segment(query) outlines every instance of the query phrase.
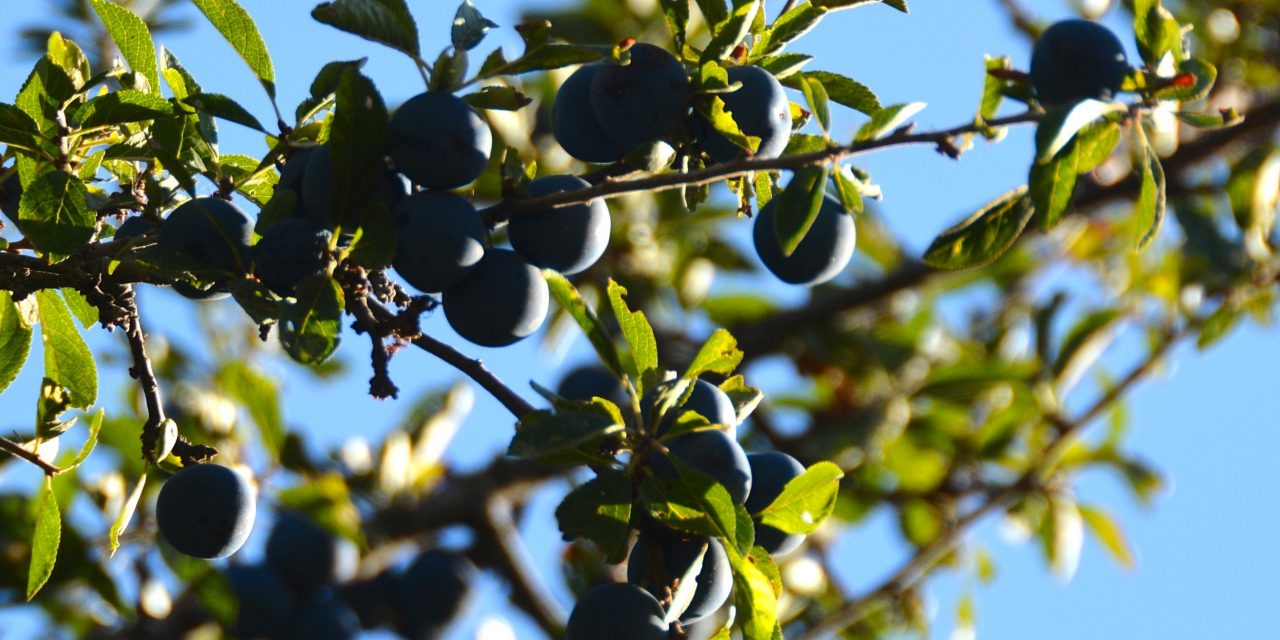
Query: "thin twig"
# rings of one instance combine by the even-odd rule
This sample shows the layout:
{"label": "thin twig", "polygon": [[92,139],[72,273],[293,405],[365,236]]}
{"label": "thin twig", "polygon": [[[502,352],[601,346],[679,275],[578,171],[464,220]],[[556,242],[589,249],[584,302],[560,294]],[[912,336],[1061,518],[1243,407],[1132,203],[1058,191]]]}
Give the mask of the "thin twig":
{"label": "thin twig", "polygon": [[44,460],[36,453],[27,449],[18,443],[6,438],[0,437],[0,449],[17,457],[27,461],[33,464],[39,468],[48,476],[56,476],[66,470],[57,467]]}
{"label": "thin twig", "polygon": [[921,549],[889,577],[867,593],[847,603],[799,636],[796,640],[816,640],[830,637],[863,619],[884,599],[898,594],[919,582],[938,561],[953,549],[973,526],[990,515],[1004,509],[1043,484],[1064,451],[1084,429],[1127,393],[1132,387],[1145,378],[1173,347],[1190,333],[1192,326],[1185,325],[1180,329],[1168,331],[1160,344],[1116,384],[1101,395],[1090,407],[1061,427],[1051,442],[1043,449],[1030,466],[1017,480],[992,494],[980,505],[960,518],[954,525]]}
{"label": "thin twig", "polygon": [[[855,142],[808,153],[767,159],[741,159],[686,173],[673,172],[626,180],[606,180],[585,189],[560,192],[538,197],[506,200],[480,211],[486,223],[493,226],[512,216],[615,197],[639,191],[654,192],[689,186],[704,185],[757,172],[796,169],[819,164],[835,162],[848,157],[883,148],[918,144],[949,145],[954,137],[978,131],[978,124],[971,123],[943,130],[916,133],[906,126],[883,138]],[[1041,116],[1040,112],[1028,111],[1020,114],[988,121],[985,125],[993,127],[1017,125],[1038,121]]]}
{"label": "thin twig", "polygon": [[563,633],[566,614],[556,601],[546,596],[548,589],[541,582],[528,550],[512,517],[512,504],[499,494],[490,498],[486,519],[477,532],[490,557],[512,587],[511,601],[529,614],[550,637],[559,637]]}

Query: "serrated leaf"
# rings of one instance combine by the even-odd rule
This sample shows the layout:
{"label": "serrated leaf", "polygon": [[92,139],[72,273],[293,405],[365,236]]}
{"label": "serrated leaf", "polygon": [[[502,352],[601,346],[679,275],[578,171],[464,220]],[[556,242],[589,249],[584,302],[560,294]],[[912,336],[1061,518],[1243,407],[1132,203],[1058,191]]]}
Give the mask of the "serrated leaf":
{"label": "serrated leaf", "polygon": [[461,50],[470,50],[476,47],[483,39],[490,29],[498,27],[498,25],[484,17],[476,8],[470,0],[464,0],[456,12],[451,31],[451,41],[454,48]]}
{"label": "serrated leaf", "polygon": [[1082,129],[1058,154],[1046,162],[1033,164],[1030,173],[1028,184],[1040,229],[1046,232],[1057,224],[1069,206],[1079,175],[1092,170],[1104,162],[1119,142],[1121,130],[1117,123],[1103,121],[1091,124]]}
{"label": "serrated leaf", "polygon": [[825,136],[830,134],[831,118],[828,95],[825,88],[821,82],[813,78],[802,78],[800,82],[801,88],[811,112],[816,119]]}
{"label": "serrated leaf", "polygon": [[342,292],[336,281],[324,274],[310,276],[297,286],[295,292],[296,302],[285,304],[280,323],[280,341],[286,352],[297,362],[310,365],[321,364],[335,352],[340,341],[341,325],[341,316],[344,306]]}
{"label": "serrated leaf", "polygon": [[801,2],[778,17],[774,22],[755,43],[752,48],[751,55],[757,57],[771,54],[781,51],[787,43],[794,41],[806,34],[818,24],[828,11],[826,8],[816,7],[809,2]]}
{"label": "serrated leaf", "polygon": [[1020,187],[988,204],[960,223],[939,235],[925,252],[923,258],[924,262],[936,268],[951,269],[961,269],[981,266],[995,261],[1009,249],[1020,235],[1034,212],[1025,187]]}
{"label": "serrated leaf", "polygon": [[44,485],[35,499],[35,524],[31,540],[30,561],[26,591],[26,601],[31,601],[52,575],[61,539],[61,515],[57,499],[53,489],[51,477],[46,477]]}
{"label": "serrated leaf", "polygon": [[1011,59],[1007,56],[985,56],[984,88],[975,121],[978,126],[982,127],[981,132],[986,139],[994,139],[998,137],[997,131],[985,125],[990,120],[995,118],[1003,101],[1004,95],[1003,89],[1006,81],[992,71],[1005,71],[1012,68]]}
{"label": "serrated leaf", "polygon": [[604,438],[621,432],[624,428],[618,409],[605,400],[599,399],[589,403],[581,403],[574,409],[560,408],[556,412],[536,411],[523,417],[517,427],[515,435],[508,448],[507,455],[536,460],[555,465],[574,465],[608,460],[594,450]]}
{"label": "serrated leaf", "polygon": [[353,229],[359,226],[358,215],[371,198],[380,176],[385,170],[383,162],[386,152],[389,125],[388,114],[384,103],[372,81],[354,69],[347,69],[343,74],[336,93],[337,108],[330,126],[330,144],[332,156],[332,209],[336,222],[345,229]]}
{"label": "serrated leaf", "polygon": [[262,85],[270,98],[275,99],[275,79],[273,66],[266,46],[254,21],[247,11],[234,0],[192,0],[199,9],[246,63]]}
{"label": "serrated leaf", "polygon": [[857,81],[837,73],[822,71],[803,71],[787,77],[782,84],[800,91],[801,87],[800,81],[802,78],[815,79],[822,83],[830,99],[837,103],[864,113],[868,115],[873,115],[881,109],[880,101],[871,90]]}
{"label": "serrated leaf", "polygon": [[1233,109],[1224,109],[1217,114],[1183,111],[1177,111],[1173,114],[1181,121],[1192,126],[1203,129],[1216,129],[1234,126],[1244,121],[1244,116]]}
{"label": "serrated leaf", "polygon": [[631,311],[624,298],[627,294],[627,290],[610,278],[607,292],[613,314],[622,332],[624,340],[628,346],[629,358],[626,372],[636,382],[638,393],[643,394],[645,389],[657,382],[658,360],[658,350],[654,332],[643,311]]}
{"label": "serrated leaf", "polygon": [[250,113],[236,101],[225,95],[209,93],[200,93],[186,97],[182,102],[203,113],[247,127],[264,133],[268,133],[264,126]]}
{"label": "serrated leaf", "polygon": [[651,515],[667,526],[684,531],[721,538],[731,556],[738,555],[749,549],[754,540],[754,527],[744,507],[734,503],[727,490],[713,479],[665,452],[654,451],[649,455],[662,456],[671,466],[672,472],[664,474],[651,473],[645,476],[641,484],[641,495]]}
{"label": "serrated leaf", "polygon": [[143,75],[149,83],[148,92],[159,95],[160,90],[160,82],[157,65],[157,59],[152,36],[145,22],[139,17],[126,8],[108,0],[91,0],[92,7],[102,21],[121,54],[132,70]]}
{"label": "serrated leaf", "polygon": [[501,75],[517,75],[537,71],[557,69],[573,65],[594,62],[612,54],[612,47],[553,43],[527,50],[523,56],[514,61],[497,63],[495,67],[487,58],[478,76],[481,80]]}
{"label": "serrated leaf", "polygon": [[596,314],[585,302],[574,286],[559,272],[545,268],[542,273],[548,284],[552,297],[575,321],[586,335],[601,361],[607,367],[617,376],[623,375],[624,369],[617,351],[604,325]]}
{"label": "serrated leaf", "polygon": [[716,25],[725,20],[728,16],[728,9],[724,0],[695,0],[708,25]]}
{"label": "serrated leaf", "polygon": [[87,438],[81,449],[70,463],[63,467],[64,472],[77,468],[85,461],[95,448],[105,419],[105,408],[99,408],[99,410],[93,414],[89,426],[89,433]]}
{"label": "serrated leaf", "polygon": [[1175,60],[1181,59],[1181,45],[1182,35],[1181,28],[1171,13],[1163,7],[1160,0],[1135,0],[1133,4],[1134,26],[1135,39],[1142,59],[1152,68],[1158,67],[1165,56],[1171,54]]}
{"label": "serrated leaf", "polygon": [[368,40],[394,48],[416,59],[420,58],[419,38],[416,24],[404,0],[337,0],[318,5],[311,12],[312,17],[320,22]]}
{"label": "serrated leaf", "polygon": [[881,109],[874,114],[869,122],[865,123],[859,130],[855,137],[855,141],[865,141],[874,140],[890,133],[895,130],[908,120],[925,108],[926,104],[922,102],[892,105]]}
{"label": "serrated leaf", "polygon": [[626,475],[610,469],[602,469],[596,477],[577,487],[565,497],[554,513],[565,542],[581,538],[590,540],[598,545],[605,553],[607,562],[616,564],[626,558],[633,498],[631,479]]}
{"label": "serrated leaf", "polygon": [[813,56],[795,53],[784,53],[779,55],[767,56],[757,61],[756,65],[774,75],[777,79],[781,80],[797,72],[815,58]]}
{"label": "serrated leaf", "polygon": [[708,103],[709,109],[701,114],[717,133],[739,148],[755,152],[759,145],[761,139],[757,136],[749,136],[744,134],[734,119],[732,113],[726,110],[726,106],[722,98],[713,95]]}
{"label": "serrated leaf", "polygon": [[1139,137],[1141,142],[1140,157],[1141,186],[1135,209],[1136,249],[1141,250],[1148,246],[1157,235],[1166,211],[1167,196],[1166,191],[1166,180],[1162,163],[1139,126]]}
{"label": "serrated leaf", "polygon": [[[54,116],[62,104],[75,94],[76,90],[72,81],[65,71],[46,56],[38,60],[25,81],[15,100],[15,106],[29,117],[37,125],[37,130],[49,137],[56,132],[57,124]],[[31,179],[32,175],[19,163],[22,179],[24,183]],[[29,161],[27,165],[35,165]]]}
{"label": "serrated leaf", "polygon": [[864,205],[862,197],[862,190],[852,177],[852,173],[845,166],[837,166],[832,176],[842,208],[846,213],[854,215],[863,213]]}
{"label": "serrated leaf", "polygon": [[1128,107],[1124,103],[1105,102],[1093,99],[1087,99],[1076,103],[1050,109],[1040,121],[1035,134],[1037,150],[1036,162],[1041,163],[1049,161],[1070,143],[1079,131],[1105,117],[1127,111]]}
{"label": "serrated leaf", "polygon": [[0,103],[0,143],[16,145],[28,149],[36,149],[40,147],[37,138],[40,133],[37,123],[31,116],[16,106]]}
{"label": "serrated leaf", "polygon": [[129,89],[121,89],[88,100],[73,112],[72,118],[85,128],[144,121],[170,116],[174,114],[174,109],[170,102],[157,95]]}
{"label": "serrated leaf", "polygon": [[787,533],[807,535],[814,532],[834,509],[839,489],[839,481],[844,475],[843,471],[833,463],[824,461],[809,467],[804,474],[789,481],[779,496],[758,515],[760,522]]}
{"label": "serrated leaf", "polygon": [[734,579],[734,601],[740,617],[741,628],[744,640],[772,640],[780,635],[777,631],[778,624],[777,597],[769,577],[751,557],[738,553],[729,553],[730,563],[733,569]]}
{"label": "serrated leaf", "polygon": [[693,380],[705,373],[711,372],[726,376],[732,374],[743,358],[743,353],[738,349],[737,342],[733,335],[727,330],[720,328],[715,330],[712,334],[703,344],[682,377],[688,380]]}
{"label": "serrated leaf", "polygon": [[516,111],[532,103],[532,99],[512,87],[496,85],[482,87],[478,92],[464,96],[464,100],[474,108],[479,109],[510,111]]}
{"label": "serrated leaf", "polygon": [[61,292],[66,303],[73,314],[83,328],[88,329],[98,322],[99,310],[87,301],[84,295],[72,288],[61,288]]}
{"label": "serrated leaf", "polygon": [[54,290],[36,291],[42,343],[44,351],[45,377],[69,391],[69,407],[82,408],[91,406],[97,400],[98,384],[96,367],[93,356],[76,327],[74,320],[62,299]]}
{"label": "serrated leaf", "polygon": [[0,393],[8,388],[20,373],[29,355],[31,340],[33,332],[31,326],[23,321],[21,312],[8,291],[0,291]]}
{"label": "serrated leaf", "polygon": [[17,224],[25,236],[42,252],[48,254],[51,261],[56,262],[74,253],[87,244],[92,237],[96,224],[96,215],[87,205],[87,190],[78,177],[60,170],[54,170],[42,174],[24,188],[19,208]]}
{"label": "serrated leaf", "polygon": [[817,217],[825,198],[825,188],[830,168],[823,164],[808,166],[796,171],[786,188],[778,198],[774,222],[775,230],[783,255],[790,256],[808,233]]}
{"label": "serrated leaf", "polygon": [[690,15],[689,4],[687,0],[661,0],[661,5],[665,19],[672,34],[677,50],[682,50],[685,44],[687,28]]}

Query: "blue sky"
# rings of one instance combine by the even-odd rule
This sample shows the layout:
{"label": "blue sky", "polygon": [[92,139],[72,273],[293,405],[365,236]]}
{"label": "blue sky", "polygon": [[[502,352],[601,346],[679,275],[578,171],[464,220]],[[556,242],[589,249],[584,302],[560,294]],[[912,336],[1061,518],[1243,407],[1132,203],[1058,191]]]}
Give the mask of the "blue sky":
{"label": "blue sky", "polygon": [[[1274,610],[1273,586],[1280,562],[1273,540],[1280,516],[1272,507],[1280,438],[1270,401],[1275,390],[1274,354],[1280,353],[1280,335],[1247,325],[1207,355],[1181,348],[1167,374],[1139,388],[1132,398],[1129,445],[1167,474],[1169,488],[1150,510],[1134,505],[1113,477],[1101,473],[1083,476],[1076,492],[1081,501],[1115,510],[1139,556],[1136,571],[1119,570],[1092,539],[1086,539],[1078,574],[1065,584],[1048,573],[1035,546],[1008,543],[993,520],[975,534],[994,553],[1001,570],[996,583],[976,590],[979,636],[986,638],[1265,638],[1258,612]],[[818,56],[812,67],[840,72],[868,84],[885,103],[924,101],[929,107],[915,119],[921,128],[949,127],[969,120],[980,95],[983,54],[1008,54],[1025,69],[1030,46],[1006,25],[994,0],[963,2],[915,0],[909,17],[879,6],[833,14],[792,49]],[[924,148],[890,150],[858,160],[885,189],[884,218],[918,252],[935,234],[995,195],[1023,183],[1031,152],[1031,130],[1022,128],[997,145],[980,144],[957,163]],[[324,61],[369,56],[367,71],[392,105],[422,90],[421,79],[405,57],[313,22],[306,13],[312,3],[241,0],[258,21],[276,65],[282,109],[291,111]],[[363,394],[368,373],[364,347],[350,335],[350,373],[335,404],[333,387],[320,387],[289,368],[278,372],[291,398],[286,410],[289,423],[308,425],[320,445],[337,443],[353,432],[375,437],[395,425],[408,403],[377,402]],[[208,91],[232,95],[266,123],[271,110],[252,76],[213,30],[203,25],[164,40]],[[839,579],[854,588],[876,583],[905,557],[892,519],[882,514],[839,544]],[[587,357],[580,340],[566,354],[544,352],[530,341],[502,351],[465,346],[530,399],[526,379],[552,383],[563,369]],[[475,466],[506,446],[513,420],[492,400],[478,392],[476,406],[449,455],[461,467]],[[558,542],[551,514],[558,496],[551,491],[527,511],[523,525],[544,578],[567,609],[570,604],[557,576]],[[39,20],[43,2],[7,2],[0,38],[8,64],[0,65],[0,100],[11,100],[26,74],[8,37],[16,28]],[[396,357],[391,371],[407,400],[460,377],[419,352]],[[190,307],[168,292],[144,291],[143,308],[177,340],[197,341]],[[518,49],[516,8],[559,4],[513,0],[474,0],[479,9],[501,26],[481,47],[482,54],[499,44]],[[452,1],[411,1],[429,59],[447,42]],[[938,614],[931,638],[949,638],[955,603],[968,581],[950,575],[934,582],[927,593]],[[0,413],[21,424],[29,419],[40,372],[32,365],[0,400]],[[235,125],[222,125],[223,151],[258,154],[266,149],[260,136]],[[449,637],[470,638],[484,617],[503,613],[490,596]],[[0,610],[0,639],[28,637],[31,621]],[[90,340],[97,354],[119,349],[119,337],[94,331]],[[1034,4],[1047,20],[1067,15],[1068,3],[1046,0]],[[834,131],[851,134],[862,118],[840,108]],[[784,390],[790,381],[763,371],[755,381],[771,393]],[[30,481],[31,470],[10,468],[0,476],[0,487]],[[425,327],[450,342],[462,344],[436,316]],[[510,617],[519,637],[538,637],[522,616]],[[267,530],[259,526],[245,553],[256,554]],[[112,399],[122,382],[116,375],[103,395]],[[484,594],[500,594],[502,585],[486,579]]]}

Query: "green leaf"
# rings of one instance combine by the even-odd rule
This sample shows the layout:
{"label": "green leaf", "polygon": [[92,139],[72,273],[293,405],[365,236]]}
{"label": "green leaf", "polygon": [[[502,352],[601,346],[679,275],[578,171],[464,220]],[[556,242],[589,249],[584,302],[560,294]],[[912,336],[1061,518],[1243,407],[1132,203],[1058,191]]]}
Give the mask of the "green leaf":
{"label": "green leaf", "polygon": [[83,88],[92,74],[88,58],[76,43],[63,38],[61,34],[55,31],[49,35],[46,52],[49,59],[63,69],[76,87]]}
{"label": "green leaf", "polygon": [[661,6],[669,28],[672,33],[677,50],[682,50],[685,44],[687,28],[690,15],[689,4],[687,0],[661,0]]}
{"label": "green leaf", "polygon": [[297,286],[295,292],[296,302],[286,304],[280,322],[280,340],[286,352],[297,362],[310,365],[321,364],[335,352],[340,341],[341,325],[341,316],[344,306],[342,292],[336,281],[324,274],[317,274],[308,278]]}
{"label": "green leaf", "polygon": [[390,209],[385,202],[374,201],[368,204],[362,211],[359,217],[361,222],[358,234],[352,245],[350,257],[354,262],[367,269],[376,269],[389,267],[396,253],[398,227]]}
{"label": "green leaf", "polygon": [[737,2],[732,12],[724,21],[717,21],[714,35],[704,50],[701,57],[701,61],[719,60],[728,55],[748,35],[752,22],[760,8],[761,2],[753,0],[746,2]]}
{"label": "green leaf", "polygon": [[132,70],[143,75],[149,84],[147,92],[158,95],[160,91],[160,81],[158,73],[156,52],[150,31],[143,20],[128,9],[108,0],[91,0],[92,7],[102,21],[121,54]]}
{"label": "green leaf", "polygon": [[526,51],[524,55],[515,61],[507,62],[503,61],[491,62],[492,56],[482,65],[478,78],[485,79],[501,75],[516,75],[530,72],[562,68],[573,65],[594,62],[610,55],[613,47],[554,43],[539,46]]}
{"label": "green leaf", "polygon": [[87,205],[87,190],[82,182],[75,176],[60,170],[45,172],[25,187],[20,203],[17,223],[21,231],[40,251],[49,255],[51,261],[57,262],[79,250],[92,238],[96,223],[96,215]]}
{"label": "green leaf", "polygon": [[99,310],[88,302],[88,300],[79,292],[71,288],[62,288],[61,292],[68,306],[83,328],[88,329],[98,321],[99,315]]}
{"label": "green leaf", "polygon": [[596,477],[577,487],[567,495],[554,512],[564,540],[569,541],[581,538],[593,541],[605,552],[607,562],[615,564],[624,560],[627,555],[633,497],[631,479],[625,474],[607,468],[601,470]]}
{"label": "green leaf", "polygon": [[721,538],[731,556],[740,554],[749,549],[754,540],[754,527],[744,507],[735,504],[724,487],[706,475],[665,452],[654,450],[649,455],[664,456],[675,470],[669,474],[647,474],[641,484],[641,494],[651,515],[668,526],[684,531]]}
{"label": "green leaf", "polygon": [[21,312],[8,291],[0,291],[0,393],[8,388],[20,373],[29,355],[33,328],[24,322]]}
{"label": "green leaf", "polygon": [[286,429],[282,413],[281,391],[279,385],[273,377],[244,361],[233,361],[224,365],[216,374],[217,383],[238,406],[246,409],[258,432],[260,441],[272,461],[278,461],[285,445]]}
{"label": "green leaf", "polygon": [[75,110],[71,117],[85,128],[144,121],[171,116],[175,113],[172,104],[158,95],[129,89],[122,89],[90,99]]}
{"label": "green leaf", "polygon": [[1201,323],[1201,327],[1196,343],[1197,349],[1203,351],[1219,341],[1228,334],[1238,323],[1243,315],[1232,305],[1222,304]]}
{"label": "green leaf", "polygon": [[[55,115],[59,108],[75,94],[76,90],[72,81],[65,71],[46,56],[38,61],[24,83],[15,101],[15,106],[29,117],[37,125],[37,130],[48,136],[55,134],[57,126]],[[29,179],[29,175],[23,171],[22,178],[24,183]]]}
{"label": "green leaf", "polygon": [[908,120],[925,108],[926,104],[922,102],[892,105],[881,109],[872,116],[871,120],[862,126],[855,137],[855,141],[867,141],[879,139],[895,130]]}
{"label": "green leaf", "polygon": [[852,176],[852,172],[842,166],[837,166],[832,176],[842,208],[847,214],[861,214],[865,208],[862,197],[862,190]]}
{"label": "green leaf", "polygon": [[52,574],[57,557],[61,536],[61,515],[57,499],[53,489],[51,477],[46,477],[44,485],[35,499],[35,525],[32,537],[30,554],[31,554],[26,593],[26,601],[31,601],[47,581]]}
{"label": "green leaf", "polygon": [[1020,187],[988,204],[965,220],[939,235],[924,253],[923,260],[931,266],[944,269],[960,269],[976,267],[991,263],[1005,253],[1019,237],[1034,212],[1025,187]]}
{"label": "green leaf", "polygon": [[796,171],[792,179],[778,199],[774,221],[776,233],[784,256],[790,256],[808,233],[822,206],[825,196],[825,186],[830,168],[824,164],[808,166]]}
{"label": "green leaf", "polygon": [[478,92],[464,96],[464,100],[473,107],[479,109],[510,111],[516,111],[532,103],[532,99],[512,87],[496,85],[482,87]]}
{"label": "green leaf", "polygon": [[624,369],[615,346],[610,338],[604,325],[596,314],[585,302],[574,286],[561,273],[546,268],[542,273],[548,284],[551,295],[555,300],[575,321],[586,335],[601,361],[607,367],[617,376],[623,375]]}
{"label": "green leaf", "polygon": [[756,65],[767,71],[780,80],[796,73],[804,66],[814,59],[813,56],[795,53],[783,53],[783,54],[765,57],[757,61]]}
{"label": "green leaf", "polygon": [[597,452],[598,444],[609,436],[623,432],[624,426],[620,413],[607,401],[598,399],[588,403],[578,403],[574,410],[562,407],[555,412],[537,411],[527,415],[520,421],[513,439],[508,448],[507,455],[540,461],[554,465],[574,465],[607,461],[608,457]]}
{"label": "green leaf", "polygon": [[844,475],[843,471],[833,463],[824,461],[809,467],[804,474],[789,481],[779,496],[759,514],[760,522],[791,534],[812,534],[834,510],[839,489],[840,480]]}
{"label": "green leaf", "polygon": [[894,8],[903,13],[908,13],[908,8],[905,0],[813,0],[816,6],[824,7],[832,10],[852,8],[868,4],[877,3],[882,3]]}
{"label": "green leaf", "polygon": [[1182,30],[1177,21],[1169,11],[1163,7],[1160,0],[1134,0],[1133,7],[1135,37],[1142,60],[1153,68],[1158,67],[1166,54],[1172,54],[1175,60],[1181,59]]}
{"label": "green leaf", "polygon": [[831,118],[828,95],[825,88],[821,82],[813,78],[802,78],[800,82],[802,92],[824,135],[830,135]]}
{"label": "green leaf", "polygon": [[613,313],[623,334],[623,338],[627,345],[630,358],[625,372],[635,380],[638,394],[642,395],[646,389],[656,384],[659,364],[657,343],[653,330],[643,311],[632,311],[624,299],[628,291],[611,278],[608,284],[608,296]]}
{"label": "green leaf", "polygon": [[1163,100],[1172,100],[1186,102],[1200,100],[1206,97],[1216,82],[1217,70],[1215,66],[1208,62],[1200,59],[1192,58],[1179,63],[1179,76],[1175,78],[1172,85],[1158,90],[1154,93],[1154,97]]}
{"label": "green leaf", "polygon": [[247,127],[264,133],[268,133],[264,126],[250,113],[234,100],[224,95],[211,93],[200,93],[186,97],[182,102],[203,113]]}
{"label": "green leaf", "polygon": [[1053,108],[1048,111],[1037,127],[1035,136],[1037,149],[1036,163],[1048,162],[1069,144],[1081,130],[1105,117],[1126,112],[1128,108],[1125,104],[1087,99],[1076,103]]}
{"label": "green leaf", "polygon": [[144,472],[139,478],[129,496],[122,505],[120,510],[113,522],[108,533],[109,545],[109,555],[114,556],[120,545],[119,539],[131,520],[141,497],[145,486],[147,477]]}
{"label": "green leaf", "polygon": [[99,410],[93,414],[89,427],[89,433],[87,438],[81,449],[72,461],[63,467],[64,472],[65,471],[79,467],[88,457],[96,447],[101,430],[103,426],[105,417],[105,408],[99,408]]}
{"label": "green leaf", "polygon": [[468,67],[468,56],[466,50],[456,49],[445,49],[440,54],[431,69],[429,91],[451,93],[463,87]]}
{"label": "green leaf", "polygon": [[1234,126],[1244,121],[1244,116],[1233,109],[1223,109],[1217,114],[1183,111],[1177,111],[1173,114],[1181,121],[1194,127],[1202,129],[1216,129]]}
{"label": "green leaf", "polygon": [[734,407],[736,419],[734,424],[740,424],[746,420],[763,399],[764,395],[759,389],[747,385],[742,375],[735,375],[718,386],[729,398]]}
{"label": "green leaf", "polygon": [[980,126],[982,135],[989,140],[997,139],[999,135],[996,130],[985,124],[995,118],[1003,101],[1005,81],[992,71],[1006,71],[1012,68],[1011,59],[1007,56],[984,56],[985,62],[984,86],[983,93],[975,119],[975,123]]}
{"label": "green leaf", "polygon": [[736,339],[730,332],[722,328],[717,328],[703,344],[682,377],[688,380],[693,380],[707,372],[711,372],[726,376],[730,375],[743,359],[743,354],[738,348]]}
{"label": "green leaf", "polygon": [[726,110],[726,106],[722,98],[718,96],[712,96],[706,104],[710,105],[709,110],[700,113],[712,126],[714,130],[732,143],[740,148],[754,152],[758,148],[760,141],[759,136],[748,136],[742,132],[731,113]]}
{"label": "green leaf", "polygon": [[478,11],[470,0],[464,0],[457,10],[451,32],[451,41],[455,49],[462,50],[470,50],[475,48],[483,39],[490,29],[498,27],[498,25],[487,19]]}
{"label": "green leaf", "polygon": [[364,536],[361,530],[360,514],[353,501],[350,488],[344,478],[333,472],[311,478],[306,482],[280,492],[278,498],[280,507],[302,512],[318,525],[330,532],[359,544],[363,544]]}
{"label": "green leaf", "polygon": [[1099,509],[1083,505],[1078,505],[1080,513],[1086,526],[1091,530],[1118,564],[1125,568],[1133,568],[1136,563],[1130,546],[1122,528],[1108,513]]}
{"label": "green leaf", "polygon": [[245,9],[234,0],[193,0],[199,9],[246,63],[262,85],[272,101],[276,97],[274,69],[266,46],[253,19]]}
{"label": "green leaf", "polygon": [[734,576],[734,602],[739,613],[743,640],[771,640],[782,637],[778,631],[777,608],[777,595],[768,576],[756,561],[756,557],[730,551],[729,556]]}
{"label": "green leaf", "polygon": [[728,16],[728,9],[724,0],[695,0],[708,25],[717,25],[724,21]]}
{"label": "green leaf", "polygon": [[798,90],[802,90],[801,79],[815,79],[822,83],[830,99],[837,103],[864,113],[868,115],[873,115],[881,109],[879,101],[873,92],[865,86],[852,79],[836,73],[824,71],[807,71],[797,73],[788,77],[783,81],[784,85]]}
{"label": "green leaf", "polygon": [[405,53],[415,59],[420,58],[419,38],[416,24],[404,0],[338,0],[317,5],[311,12],[312,17],[320,22],[368,40],[382,44]]}
{"label": "green leaf", "polygon": [[37,138],[41,133],[35,120],[24,111],[13,105],[0,103],[0,143],[16,145],[28,149],[39,149]]}
{"label": "green leaf", "polygon": [[1041,231],[1048,231],[1058,223],[1070,204],[1079,175],[1092,171],[1106,159],[1119,142],[1121,130],[1118,124],[1106,121],[1091,124],[1082,129],[1058,154],[1046,162],[1033,164],[1029,178],[1029,190]]}
{"label": "green leaf", "polygon": [[809,2],[801,2],[778,17],[765,33],[756,41],[752,48],[751,54],[753,58],[768,55],[781,51],[787,43],[796,40],[810,31],[818,24],[828,11],[824,8],[816,7]]}
{"label": "green leaf", "polygon": [[333,193],[332,210],[338,224],[344,228],[353,229],[359,226],[358,214],[370,200],[384,168],[389,122],[386,108],[379,93],[371,81],[354,69],[345,70],[336,93],[337,109],[331,124],[331,136]]}
{"label": "green leaf", "polygon": [[44,352],[45,376],[59,386],[68,390],[69,406],[79,408],[90,407],[97,400],[98,384],[96,366],[91,352],[83,340],[67,307],[55,290],[36,291],[39,321]]}
{"label": "green leaf", "polygon": [[1167,198],[1166,189],[1166,179],[1162,164],[1140,127],[1138,129],[1141,140],[1140,157],[1141,185],[1135,211],[1136,249],[1141,250],[1148,246],[1157,235],[1166,211]]}

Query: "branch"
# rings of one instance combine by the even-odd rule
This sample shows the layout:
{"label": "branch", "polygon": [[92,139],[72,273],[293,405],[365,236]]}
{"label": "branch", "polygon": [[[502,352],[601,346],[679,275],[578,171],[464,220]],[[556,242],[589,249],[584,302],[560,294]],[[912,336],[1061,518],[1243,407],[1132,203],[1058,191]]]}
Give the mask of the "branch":
{"label": "branch", "polygon": [[[948,129],[930,132],[913,133],[909,124],[885,137],[873,140],[857,141],[845,146],[833,146],[823,150],[802,154],[766,159],[741,159],[686,173],[672,172],[627,180],[607,180],[584,189],[556,193],[538,197],[506,200],[482,210],[481,214],[488,225],[493,226],[513,215],[533,213],[553,208],[586,203],[598,199],[607,199],[638,191],[655,192],[681,187],[704,185],[757,172],[801,168],[817,164],[836,162],[845,158],[874,150],[897,146],[931,144],[943,149],[953,149],[952,137],[978,132],[978,124],[971,123]],[[1007,126],[1035,122],[1042,116],[1039,112],[1028,111],[1017,115],[991,120],[984,125],[992,127]]]}
{"label": "branch", "polygon": [[1045,476],[1050,475],[1061,454],[1082,431],[1149,374],[1170,350],[1191,332],[1192,324],[1166,332],[1161,343],[1154,348],[1143,361],[1135,366],[1114,386],[1101,395],[1094,403],[1075,418],[1062,424],[1052,441],[1043,449],[1030,466],[1016,481],[993,493],[980,505],[963,516],[950,528],[920,550],[889,577],[872,590],[844,605],[801,635],[797,640],[817,640],[831,637],[861,620],[885,599],[902,592],[923,579],[934,565],[954,548],[971,528],[986,517],[1009,506],[1044,483]]}
{"label": "branch", "polygon": [[512,518],[512,506],[510,501],[500,495],[490,497],[487,512],[487,516],[476,531],[480,539],[480,546],[496,569],[506,577],[512,588],[511,601],[529,614],[550,637],[559,637],[563,634],[566,614],[556,601],[546,596],[548,589],[541,584],[528,550],[521,538],[519,530]]}
{"label": "branch", "polygon": [[20,444],[6,438],[0,437],[0,450],[4,451],[33,464],[42,470],[46,476],[55,476],[65,471],[65,470],[55,466],[42,459],[38,454],[24,447]]}

